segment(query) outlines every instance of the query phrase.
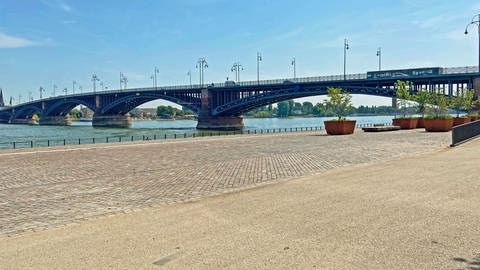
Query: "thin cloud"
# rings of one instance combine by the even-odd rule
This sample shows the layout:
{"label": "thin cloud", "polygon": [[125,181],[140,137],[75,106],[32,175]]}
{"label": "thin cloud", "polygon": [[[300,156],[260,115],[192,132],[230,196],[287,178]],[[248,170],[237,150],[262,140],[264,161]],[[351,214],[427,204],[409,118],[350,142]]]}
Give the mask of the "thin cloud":
{"label": "thin cloud", "polygon": [[34,46],[39,44],[38,42],[31,40],[19,37],[17,37],[5,34],[0,32],[0,48],[4,49],[7,48],[18,48]]}
{"label": "thin cloud", "polygon": [[41,0],[42,3],[47,6],[51,8],[59,9],[64,11],[66,12],[70,12],[72,11],[72,7],[63,1],[61,0]]}

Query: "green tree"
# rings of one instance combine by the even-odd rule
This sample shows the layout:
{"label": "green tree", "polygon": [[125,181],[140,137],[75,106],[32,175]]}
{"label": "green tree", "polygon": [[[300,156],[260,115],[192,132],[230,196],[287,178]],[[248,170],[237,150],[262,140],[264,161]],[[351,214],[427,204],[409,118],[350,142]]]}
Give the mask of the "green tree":
{"label": "green tree", "polygon": [[312,110],[314,106],[313,105],[311,102],[305,101],[304,103],[303,101],[302,108],[302,113],[306,115],[308,115],[312,114]]}
{"label": "green tree", "polygon": [[288,117],[290,114],[290,103],[287,101],[282,101],[277,104],[278,110],[278,114],[277,112],[278,117]]}
{"label": "green tree", "polygon": [[352,106],[351,99],[352,99],[351,95],[347,92],[345,92],[340,88],[333,88],[331,87],[327,89],[328,93],[328,95],[327,93],[329,99],[324,102],[325,106],[331,108],[331,109],[334,114],[334,115],[338,117],[338,120],[346,119],[345,117]]}
{"label": "green tree", "polygon": [[413,100],[417,103],[417,109],[420,114],[424,117],[427,107],[428,103],[431,98],[430,97],[430,93],[426,91],[419,91],[413,96]]}
{"label": "green tree", "polygon": [[410,82],[406,82],[398,80],[395,83],[397,101],[399,106],[401,107],[402,113],[404,118],[406,118],[407,108],[409,104],[409,101],[412,100],[412,96],[411,96],[409,91],[412,87],[413,84]]}

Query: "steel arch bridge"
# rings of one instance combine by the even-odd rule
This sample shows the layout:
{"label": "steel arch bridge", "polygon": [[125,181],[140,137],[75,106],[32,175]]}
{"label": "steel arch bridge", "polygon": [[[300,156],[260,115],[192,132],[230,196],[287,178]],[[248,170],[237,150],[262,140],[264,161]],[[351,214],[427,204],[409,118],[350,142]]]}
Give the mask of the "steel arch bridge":
{"label": "steel arch bridge", "polygon": [[82,105],[94,111],[93,126],[122,127],[127,127],[129,123],[128,112],[142,104],[159,99],[170,101],[185,107],[198,114],[198,128],[217,129],[242,128],[243,124],[242,114],[253,109],[285,100],[326,94],[329,87],[339,87],[352,94],[359,94],[395,98],[395,82],[400,79],[412,82],[411,92],[425,91],[436,92],[451,96],[457,95],[467,89],[475,88],[478,94],[480,87],[474,87],[480,84],[480,74],[475,66],[461,68],[429,68],[376,72],[369,72],[365,74],[356,74],[345,76],[329,76],[274,80],[256,81],[236,83],[230,81],[207,85],[194,85],[152,88],[140,88],[95,92],[54,97],[20,104],[13,106],[0,108],[0,123],[28,123],[34,114],[38,114],[40,118],[40,124],[61,125],[69,124],[66,117],[75,106]]}

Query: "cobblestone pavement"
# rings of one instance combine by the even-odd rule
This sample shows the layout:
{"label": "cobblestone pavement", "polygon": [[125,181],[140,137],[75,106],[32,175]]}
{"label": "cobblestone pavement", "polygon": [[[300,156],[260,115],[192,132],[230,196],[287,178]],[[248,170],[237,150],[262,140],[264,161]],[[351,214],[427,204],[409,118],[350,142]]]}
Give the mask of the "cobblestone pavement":
{"label": "cobblestone pavement", "polygon": [[155,205],[175,203],[247,188],[328,170],[333,168],[388,160],[410,154],[440,149],[449,146],[450,133],[426,133],[420,130],[380,133],[364,133],[360,131],[351,136],[327,136],[321,132],[316,132],[201,138],[173,141],[85,146],[51,149],[45,148],[34,151],[0,152],[0,236],[9,236],[31,231],[47,229],[78,222],[89,218],[136,210]]}

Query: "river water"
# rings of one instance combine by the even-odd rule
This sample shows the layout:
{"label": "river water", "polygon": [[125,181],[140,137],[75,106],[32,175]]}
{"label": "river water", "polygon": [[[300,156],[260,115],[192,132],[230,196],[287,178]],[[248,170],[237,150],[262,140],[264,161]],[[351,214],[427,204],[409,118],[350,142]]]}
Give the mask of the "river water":
{"label": "river water", "polygon": [[[0,148],[13,148],[13,142],[16,142],[16,147],[29,147],[33,144],[35,146],[42,146],[53,145],[87,143],[112,141],[136,139],[137,140],[147,137],[151,139],[156,138],[165,138],[165,134],[168,138],[175,136],[192,136],[192,133],[197,132],[196,127],[197,122],[192,120],[141,120],[137,121],[133,121],[131,128],[126,129],[108,128],[93,128],[90,122],[75,122],[70,126],[50,126],[28,125],[16,125],[0,124]],[[269,129],[280,129],[320,127],[324,126],[323,121],[331,118],[249,118],[244,119],[245,128],[244,131],[264,130]],[[357,125],[381,123],[391,123],[393,116],[365,116],[363,117],[349,117],[357,121]]]}

